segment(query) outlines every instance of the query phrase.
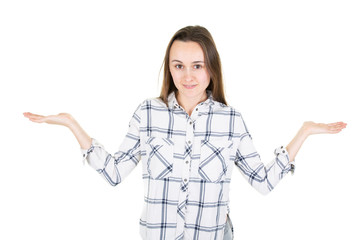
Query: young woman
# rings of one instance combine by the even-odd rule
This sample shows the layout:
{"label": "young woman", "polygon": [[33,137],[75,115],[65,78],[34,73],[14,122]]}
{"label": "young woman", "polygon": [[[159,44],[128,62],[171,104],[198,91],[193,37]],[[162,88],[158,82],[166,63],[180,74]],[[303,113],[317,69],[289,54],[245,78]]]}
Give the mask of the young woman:
{"label": "young woman", "polygon": [[42,116],[26,112],[24,116],[37,123],[59,124],[68,127],[76,137],[80,145],[84,160],[112,185],[117,185],[128,175],[141,160],[145,192],[144,206],[140,221],[140,231],[143,239],[159,240],[188,239],[233,239],[233,231],[228,209],[229,186],[234,166],[238,167],[251,185],[263,194],[269,193],[287,173],[294,170],[294,159],[302,144],[308,136],[321,133],[337,133],[347,126],[342,122],[327,124],[305,122],[291,142],[285,147],[280,147],[275,150],[275,159],[265,167],[253,145],[252,140],[240,113],[232,107],[228,106],[225,100],[220,59],[214,42],[210,34],[205,28],[198,26],[188,26],[178,31],[169,42],[164,61],[164,77],[160,97],[143,101],[138,107],[130,120],[128,132],[117,152],[111,156],[95,138],[90,138],[75,119],[69,113],[61,113],[57,115]]}

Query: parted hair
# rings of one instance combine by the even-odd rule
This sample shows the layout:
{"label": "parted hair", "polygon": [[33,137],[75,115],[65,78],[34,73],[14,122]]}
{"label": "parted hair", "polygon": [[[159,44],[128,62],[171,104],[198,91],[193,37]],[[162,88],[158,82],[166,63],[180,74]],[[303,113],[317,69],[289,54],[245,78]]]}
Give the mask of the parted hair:
{"label": "parted hair", "polygon": [[171,39],[167,47],[163,63],[163,67],[164,71],[162,87],[160,95],[160,99],[168,106],[167,98],[170,93],[177,90],[173,81],[170,71],[170,65],[169,61],[170,55],[170,51],[171,47],[175,40],[184,41],[184,42],[191,41],[198,43],[201,47],[203,51],[206,69],[207,69],[210,76],[210,81],[209,85],[206,90],[210,90],[212,93],[213,99],[226,105],[227,105],[225,98],[223,81],[221,64],[220,57],[217,50],[215,43],[209,31],[205,28],[201,26],[187,26],[177,31]]}

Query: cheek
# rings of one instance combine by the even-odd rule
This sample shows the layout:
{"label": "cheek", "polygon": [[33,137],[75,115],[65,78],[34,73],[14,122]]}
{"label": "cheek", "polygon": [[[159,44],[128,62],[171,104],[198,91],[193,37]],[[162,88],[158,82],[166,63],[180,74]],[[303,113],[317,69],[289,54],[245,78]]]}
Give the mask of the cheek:
{"label": "cheek", "polygon": [[171,71],[170,72],[175,85],[180,82],[180,78],[179,74],[175,72],[175,73]]}
{"label": "cheek", "polygon": [[204,72],[201,77],[202,83],[207,84],[211,83],[210,82],[210,75],[206,72]]}

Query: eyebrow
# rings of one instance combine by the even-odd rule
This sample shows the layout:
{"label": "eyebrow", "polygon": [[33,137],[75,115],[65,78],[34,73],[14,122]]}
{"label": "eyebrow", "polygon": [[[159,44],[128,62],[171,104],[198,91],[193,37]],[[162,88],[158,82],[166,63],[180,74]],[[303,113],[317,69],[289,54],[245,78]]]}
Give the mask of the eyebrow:
{"label": "eyebrow", "polygon": [[[204,61],[194,61],[191,63],[204,63]],[[177,62],[182,63],[182,61],[178,60],[174,59],[176,60],[172,60],[171,62]]]}

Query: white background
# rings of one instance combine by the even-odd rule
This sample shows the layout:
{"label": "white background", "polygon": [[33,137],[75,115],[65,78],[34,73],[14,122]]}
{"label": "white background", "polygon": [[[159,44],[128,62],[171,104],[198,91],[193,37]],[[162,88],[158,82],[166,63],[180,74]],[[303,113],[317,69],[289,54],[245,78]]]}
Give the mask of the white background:
{"label": "white background", "polygon": [[357,83],[360,79],[360,9],[358,1],[305,0],[301,1],[244,1],[221,3],[217,1],[66,1],[9,1],[0,2],[0,101],[1,105],[0,144],[1,148],[0,199],[0,239],[139,239],[139,221],[143,200],[141,169],[139,165],[119,186],[113,188],[92,169],[83,165],[78,142],[69,130],[61,126],[32,123],[21,115],[27,111],[43,115],[70,112],[91,136],[97,139],[113,154],[126,134],[128,123],[137,105],[145,99],[159,96],[162,78],[159,74],[168,41],[177,30],[188,25],[203,25],[212,33],[222,59],[227,101],[242,113],[264,163],[272,161],[274,148],[289,143],[304,121],[327,122],[344,121],[349,125],[341,134],[310,136],[297,156],[297,173],[293,176],[288,176],[268,195],[264,197],[253,189],[236,169],[233,173],[230,196],[231,217],[235,228],[235,239],[359,239],[359,169],[360,97]]}

